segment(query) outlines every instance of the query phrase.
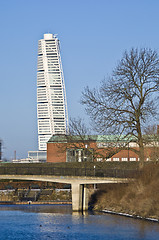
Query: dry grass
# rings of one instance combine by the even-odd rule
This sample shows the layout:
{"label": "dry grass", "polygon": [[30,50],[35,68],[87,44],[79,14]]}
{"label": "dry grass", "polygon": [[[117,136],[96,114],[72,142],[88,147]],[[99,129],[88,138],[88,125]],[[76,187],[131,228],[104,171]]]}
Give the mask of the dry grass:
{"label": "dry grass", "polygon": [[142,174],[138,178],[132,182],[128,184],[121,184],[106,186],[105,189],[102,189],[92,196],[91,202],[93,203],[94,209],[99,210],[107,209],[108,210],[127,213],[135,215],[139,215],[143,217],[154,217],[159,219],[159,164],[152,164],[144,167]]}

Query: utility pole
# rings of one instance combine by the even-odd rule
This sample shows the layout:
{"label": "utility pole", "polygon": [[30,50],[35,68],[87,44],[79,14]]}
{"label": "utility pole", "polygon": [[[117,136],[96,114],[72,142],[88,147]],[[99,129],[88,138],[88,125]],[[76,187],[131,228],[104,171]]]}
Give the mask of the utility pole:
{"label": "utility pole", "polygon": [[14,160],[16,160],[16,149],[14,152]]}

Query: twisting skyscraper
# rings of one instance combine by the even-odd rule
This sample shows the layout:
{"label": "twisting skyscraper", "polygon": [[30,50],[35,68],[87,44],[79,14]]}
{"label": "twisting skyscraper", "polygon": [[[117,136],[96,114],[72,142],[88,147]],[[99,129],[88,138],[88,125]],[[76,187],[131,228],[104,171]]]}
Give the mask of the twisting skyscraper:
{"label": "twisting skyscraper", "polygon": [[68,118],[66,97],[65,86],[62,67],[61,60],[59,45],[59,40],[55,35],[51,34],[44,34],[44,39],[39,40],[38,47],[38,55],[37,78],[37,108],[38,130],[38,140],[39,150],[46,150],[46,144],[50,137],[54,134],[68,134]]}

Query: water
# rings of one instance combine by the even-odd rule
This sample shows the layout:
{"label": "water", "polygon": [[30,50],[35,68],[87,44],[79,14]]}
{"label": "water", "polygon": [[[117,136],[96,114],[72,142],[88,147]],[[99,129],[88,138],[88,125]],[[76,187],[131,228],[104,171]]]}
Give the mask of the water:
{"label": "water", "polygon": [[102,240],[106,239],[113,240],[133,240],[154,240],[159,239],[159,224],[151,222],[124,217],[113,215],[108,214],[90,213],[83,215],[76,213],[72,213],[71,206],[61,205],[0,205],[0,240],[47,240],[51,239],[58,240],[73,240],[77,239],[81,240],[85,239],[96,240]]}

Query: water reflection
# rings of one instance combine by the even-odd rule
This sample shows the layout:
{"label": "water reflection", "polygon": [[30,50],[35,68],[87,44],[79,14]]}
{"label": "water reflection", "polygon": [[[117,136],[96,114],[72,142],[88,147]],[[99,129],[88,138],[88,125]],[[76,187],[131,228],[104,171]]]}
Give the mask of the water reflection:
{"label": "water reflection", "polygon": [[4,211],[8,210],[13,211],[22,211],[26,212],[43,213],[50,213],[67,214],[71,214],[72,212],[72,208],[71,204],[69,205],[70,204],[65,205],[61,205],[57,204],[53,205],[49,204],[51,205],[0,205],[0,211],[4,210]]}
{"label": "water reflection", "polygon": [[92,212],[94,211],[88,211],[78,212],[74,211],[76,212],[72,212],[72,216],[87,216],[94,213]]}

